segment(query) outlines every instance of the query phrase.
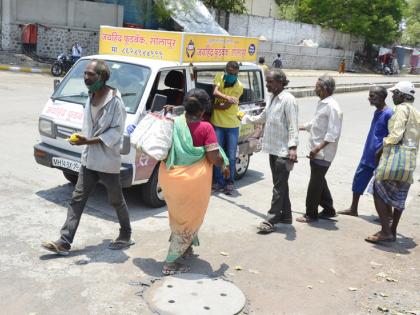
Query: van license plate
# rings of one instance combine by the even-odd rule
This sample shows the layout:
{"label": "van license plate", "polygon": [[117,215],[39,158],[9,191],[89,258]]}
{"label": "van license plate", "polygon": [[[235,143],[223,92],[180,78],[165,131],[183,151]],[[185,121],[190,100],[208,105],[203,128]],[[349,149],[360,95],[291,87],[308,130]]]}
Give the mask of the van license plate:
{"label": "van license plate", "polygon": [[71,170],[78,173],[81,165],[79,162],[73,161],[67,159],[55,157],[53,157],[52,160],[52,164],[53,166],[67,169]]}

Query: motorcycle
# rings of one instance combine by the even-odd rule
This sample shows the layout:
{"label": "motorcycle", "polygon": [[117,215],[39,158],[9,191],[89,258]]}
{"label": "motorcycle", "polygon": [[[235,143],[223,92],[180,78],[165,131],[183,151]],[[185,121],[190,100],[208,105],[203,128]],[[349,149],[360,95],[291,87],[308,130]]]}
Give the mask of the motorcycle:
{"label": "motorcycle", "polygon": [[57,60],[52,64],[51,69],[51,73],[52,75],[57,77],[62,75],[66,73],[74,64],[73,58],[65,53],[61,53],[57,58]]}
{"label": "motorcycle", "polygon": [[384,64],[383,67],[383,71],[384,75],[392,75],[393,73],[392,65],[389,62],[388,64]]}

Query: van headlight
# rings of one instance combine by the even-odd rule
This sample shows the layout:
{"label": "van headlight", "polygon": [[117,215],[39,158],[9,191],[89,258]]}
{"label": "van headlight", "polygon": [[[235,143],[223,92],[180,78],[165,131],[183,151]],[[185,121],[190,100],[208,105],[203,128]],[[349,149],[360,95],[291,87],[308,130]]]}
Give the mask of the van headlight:
{"label": "van headlight", "polygon": [[40,134],[48,137],[55,138],[55,134],[54,123],[50,120],[49,120],[41,118],[39,120],[39,130]]}

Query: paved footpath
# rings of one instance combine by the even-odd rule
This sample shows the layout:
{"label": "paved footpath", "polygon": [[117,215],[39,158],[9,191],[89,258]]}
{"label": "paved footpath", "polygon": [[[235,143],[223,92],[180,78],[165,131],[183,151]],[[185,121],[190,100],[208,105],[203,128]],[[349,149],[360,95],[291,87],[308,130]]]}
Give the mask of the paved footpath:
{"label": "paved footpath", "polygon": [[[136,245],[125,251],[109,251],[106,246],[117,233],[116,214],[108,204],[105,190],[99,185],[89,202],[77,233],[71,255],[64,258],[51,255],[39,247],[41,240],[56,239],[66,216],[66,205],[70,198],[73,188],[58,171],[40,166],[34,162],[32,145],[39,139],[37,128],[39,114],[51,92],[53,78],[47,75],[0,72],[0,90],[2,94],[2,105],[0,109],[0,128],[3,150],[0,159],[0,294],[0,314],[130,314],[152,315],[143,297],[147,292],[147,284],[151,277],[159,277],[168,244],[169,231],[167,208],[149,209],[139,199],[137,189],[126,189],[125,193],[131,217]],[[378,230],[372,198],[366,195],[361,198],[359,218],[340,216],[334,219],[310,225],[296,223],[292,225],[279,225],[277,232],[269,235],[256,235],[256,226],[264,217],[270,203],[272,184],[267,154],[259,153],[251,157],[250,170],[242,180],[236,183],[237,192],[234,196],[213,195],[200,234],[201,245],[196,251],[199,256],[188,261],[192,272],[224,277],[242,289],[249,301],[243,314],[258,315],[275,315],[288,314],[310,315],[385,314],[420,314],[420,250],[418,244],[420,237],[420,182],[420,166],[415,173],[416,182],[411,188],[406,209],[401,220],[397,242],[383,246],[368,244],[362,239]],[[344,123],[337,156],[327,175],[336,208],[341,210],[350,204],[352,177],[360,157],[373,112],[367,101],[367,91],[336,95],[344,114]],[[294,218],[304,212],[306,189],[309,177],[309,163],[304,157],[307,153],[307,136],[302,132],[298,152],[299,160],[290,176],[290,190]],[[312,118],[317,98],[311,97],[298,99],[300,123]],[[420,96],[415,104],[420,110]],[[236,270],[234,266],[241,266],[243,270]]]}

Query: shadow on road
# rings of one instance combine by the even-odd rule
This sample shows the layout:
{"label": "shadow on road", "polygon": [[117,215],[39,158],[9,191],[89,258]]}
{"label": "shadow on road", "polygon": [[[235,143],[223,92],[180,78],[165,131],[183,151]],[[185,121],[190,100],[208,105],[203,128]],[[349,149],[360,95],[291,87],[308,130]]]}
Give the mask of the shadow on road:
{"label": "shadow on road", "polygon": [[[201,259],[195,255],[182,261],[186,264],[191,268],[189,272],[194,273],[205,274],[211,277],[219,277],[224,276],[226,271],[229,269],[229,265],[224,263],[220,265],[218,269],[214,270],[210,264],[206,261]],[[161,277],[162,275],[163,261],[158,261],[152,258],[133,258],[133,263],[145,273],[149,276],[154,277]]]}
{"label": "shadow on road", "polygon": [[277,224],[276,228],[275,233],[284,234],[285,236],[285,240],[292,241],[294,241],[296,238],[296,230],[294,226],[292,225],[281,224]]}
{"label": "shadow on road", "polygon": [[[412,250],[417,246],[417,244],[412,237],[406,237],[402,236],[403,237],[398,237],[396,242],[383,243],[373,244],[374,248],[387,252],[398,254],[406,255],[411,254]],[[398,236],[401,236],[399,233]]]}
{"label": "shadow on road", "polygon": [[[167,209],[166,207],[158,208],[150,208],[144,205],[140,198],[137,186],[123,190],[124,196],[126,200],[130,215],[130,220],[133,222],[150,217],[161,219],[166,219],[167,217],[166,213]],[[109,205],[105,186],[98,184],[89,197],[84,213],[90,215],[106,220],[114,222],[118,222],[115,210]],[[36,192],[36,195],[50,202],[66,208],[71,198],[74,187],[70,183],[65,185],[57,186],[49,189]]]}
{"label": "shadow on road", "polygon": [[[61,256],[53,253],[41,255],[39,259],[43,261],[57,259],[65,259],[70,257],[74,257],[83,255],[87,257],[74,262],[71,264],[78,265],[86,265],[92,263],[99,263],[120,264],[125,263],[130,257],[122,250],[112,250],[107,248],[111,241],[110,239],[102,240],[102,243],[95,245],[91,245],[86,247],[82,249],[71,250],[68,256]],[[48,253],[48,251],[45,252]]]}

